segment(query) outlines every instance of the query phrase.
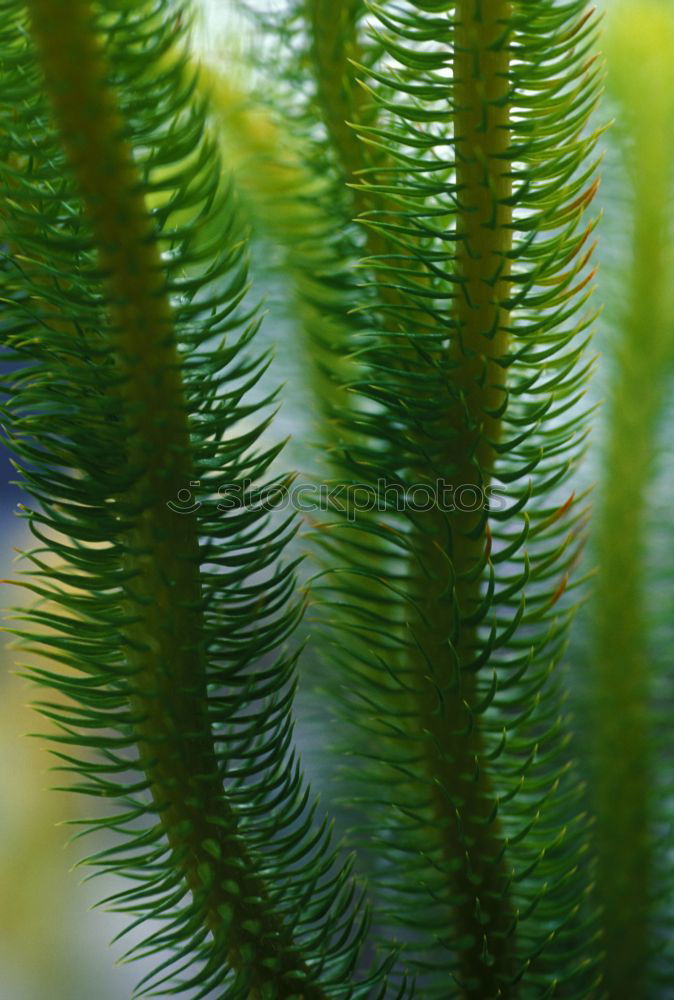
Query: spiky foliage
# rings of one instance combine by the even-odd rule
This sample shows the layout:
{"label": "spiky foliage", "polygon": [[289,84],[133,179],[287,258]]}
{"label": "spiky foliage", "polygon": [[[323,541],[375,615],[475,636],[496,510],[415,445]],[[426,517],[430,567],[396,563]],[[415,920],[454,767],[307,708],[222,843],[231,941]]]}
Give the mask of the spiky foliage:
{"label": "spiky foliage", "polygon": [[[360,402],[345,387],[353,372],[353,334],[363,324],[350,313],[371,295],[361,284],[355,267],[365,252],[376,252],[378,236],[354,225],[354,219],[371,204],[369,197],[352,186],[364,164],[361,145],[351,123],[370,120],[373,108],[351,69],[350,61],[375,62],[379,48],[360,31],[365,5],[359,0],[335,4],[322,0],[285,4],[270,12],[267,5],[252,0],[244,5],[253,18],[261,44],[250,54],[260,73],[253,97],[257,114],[264,113],[282,142],[249,142],[247,162],[271,183],[267,190],[255,192],[255,213],[262,230],[285,248],[285,272],[291,276],[297,295],[296,311],[307,344],[318,409],[324,412],[319,434],[331,450],[345,445],[353,430],[333,418]],[[216,66],[214,93],[217,104],[227,66]],[[235,121],[230,122],[238,137],[250,134],[250,126],[241,129]],[[242,189],[251,192],[250,178],[241,177]],[[295,168],[291,179],[287,173],[289,164]],[[274,133],[267,124],[267,140]]]}
{"label": "spiky foliage", "polygon": [[[612,134],[625,167],[630,223],[629,252],[611,267],[625,292],[609,311],[612,371],[607,404],[607,441],[603,459],[602,494],[597,513],[597,575],[594,648],[589,670],[593,681],[592,743],[595,753],[593,784],[598,862],[598,896],[603,905],[606,949],[605,978],[608,995],[617,999],[653,996],[655,964],[666,965],[663,995],[672,990],[671,961],[662,964],[663,936],[671,940],[672,928],[657,928],[661,910],[655,895],[663,895],[668,908],[672,875],[664,873],[666,846],[657,851],[657,831],[664,819],[662,803],[668,800],[669,769],[665,767],[665,785],[659,786],[657,764],[670,755],[656,737],[656,685],[662,674],[662,657],[652,650],[645,554],[649,493],[653,487],[657,429],[662,416],[674,352],[674,312],[671,201],[674,160],[674,17],[670,4],[655,1],[617,4],[608,17],[605,42],[609,89],[618,120]],[[665,739],[669,742],[671,705],[668,696],[657,705],[663,709]],[[667,845],[671,838],[671,824],[667,824]]]}
{"label": "spiky foliage", "polygon": [[[359,334],[348,341],[363,372],[347,387],[359,400],[343,415],[344,481],[363,485],[344,524],[330,532],[330,562],[344,567],[325,587],[336,629],[331,671],[341,689],[344,714],[360,731],[350,746],[368,746],[351,773],[367,813],[364,841],[378,853],[379,920],[399,929],[418,968],[423,996],[589,995],[594,988],[596,943],[583,911],[585,832],[565,734],[564,710],[555,673],[572,609],[561,599],[579,550],[585,508],[563,490],[565,479],[581,452],[584,424],[578,405],[587,371],[589,225],[581,221],[596,187],[588,118],[597,98],[600,75],[592,54],[597,21],[583,2],[445,2],[328,6],[316,0],[294,4],[292,16],[305,43],[289,75],[311,66],[315,81],[309,107],[323,108],[325,156],[355,188],[350,204],[365,230],[351,239],[352,256],[360,250],[367,287],[352,304],[360,311]],[[484,499],[497,486],[502,494],[495,503]]]}
{"label": "spiky foliage", "polygon": [[316,420],[314,429],[330,446],[338,429],[331,416],[345,405],[344,383],[349,363],[345,350],[349,325],[345,314],[353,298],[344,292],[352,284],[344,263],[350,260],[338,238],[334,209],[329,207],[335,196],[335,179],[312,167],[314,147],[304,139],[304,129],[296,136],[278,122],[271,109],[259,98],[252,97],[211,58],[200,63],[199,86],[207,94],[213,108],[222,153],[256,234],[276,248],[270,265],[290,280],[289,315],[301,334],[310,360],[306,370],[314,396]]}
{"label": "spiky foliage", "polygon": [[78,790],[117,805],[85,823],[85,830],[108,828],[115,841],[88,861],[129,881],[106,903],[130,915],[130,927],[144,926],[145,938],[130,954],[158,956],[137,995],[192,991],[192,996],[278,998],[379,995],[374,978],[353,986],[352,974],[366,923],[358,893],[304,784],[292,747],[291,707],[295,656],[281,647],[302,611],[293,597],[294,565],[281,557],[295,526],[252,500],[235,508],[205,499],[225,483],[241,493],[247,480],[273,490],[288,479],[268,479],[278,448],[259,441],[267,422],[247,397],[266,361],[249,353],[258,320],[243,303],[247,288],[245,253],[203,102],[196,98],[184,51],[185,11],[170,0],[129,3],[124,0],[2,0],[2,128],[3,338],[20,371],[3,382],[4,414],[27,488],[38,504],[25,514],[36,540],[27,586],[40,600],[17,630],[35,657],[29,676],[60,694],[39,704],[57,726],[57,759]]}

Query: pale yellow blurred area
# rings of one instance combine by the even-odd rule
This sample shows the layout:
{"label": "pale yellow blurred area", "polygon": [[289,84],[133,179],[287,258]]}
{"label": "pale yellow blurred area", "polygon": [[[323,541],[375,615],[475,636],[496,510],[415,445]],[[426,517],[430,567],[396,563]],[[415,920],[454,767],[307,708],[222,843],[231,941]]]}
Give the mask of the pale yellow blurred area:
{"label": "pale yellow blurred area", "polygon": [[[49,723],[27,704],[40,695],[35,686],[15,673],[18,655],[9,650],[5,640],[0,648],[0,1000],[105,1000],[123,1000],[131,996],[134,982],[140,977],[140,966],[115,966],[115,960],[122,952],[121,945],[111,950],[107,943],[122,925],[120,917],[89,908],[112,888],[102,879],[80,884],[88,869],[71,870],[77,861],[102,844],[90,838],[65,846],[74,829],[61,824],[92,811],[90,804],[81,797],[51,790],[54,785],[63,784],[63,775],[48,770],[55,762],[46,750],[47,740],[29,738],[26,733],[49,730]],[[27,544],[19,522],[2,511],[1,577],[15,577],[22,566],[14,561],[13,546]],[[3,585],[0,597],[3,607],[26,600],[19,589]]]}

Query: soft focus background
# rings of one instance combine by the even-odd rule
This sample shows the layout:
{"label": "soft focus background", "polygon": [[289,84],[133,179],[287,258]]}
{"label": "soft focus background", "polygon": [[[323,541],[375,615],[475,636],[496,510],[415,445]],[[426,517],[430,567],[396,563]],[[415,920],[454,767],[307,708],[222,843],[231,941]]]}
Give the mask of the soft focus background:
{"label": "soft focus background", "polygon": [[[112,964],[124,950],[121,942],[110,949],[109,940],[124,927],[120,918],[90,907],[114,889],[100,878],[81,884],[87,869],[73,867],[86,852],[87,841],[64,846],[73,828],[63,826],[93,805],[47,789],[60,782],[42,740],[25,736],[49,725],[27,706],[35,692],[15,673],[19,668],[5,642],[0,670],[0,1000],[125,1000],[139,977],[139,967]],[[636,241],[634,217],[640,206],[634,192],[628,101],[605,101],[600,121],[618,120],[601,141],[605,154],[600,202],[598,300],[604,306],[595,341],[599,353],[597,369],[589,391],[591,403],[609,395],[620,331],[628,309]],[[668,401],[672,350],[661,366],[662,385],[643,384],[644,397],[661,390],[665,401],[658,417],[655,467],[646,492],[646,546],[643,575],[647,583],[645,627],[648,635],[648,656],[654,667],[654,703],[666,704],[664,693],[671,684],[674,655],[674,553],[671,497],[674,480],[674,442],[668,428],[674,426],[674,403]],[[258,294],[266,297],[269,312],[260,336],[262,345],[275,344],[276,357],[269,376],[270,384],[287,383],[283,406],[273,431],[276,438],[292,435],[283,462],[308,474],[317,467],[317,453],[311,445],[311,394],[305,378],[306,360],[284,304],[288,296],[282,281],[271,277],[265,263],[273,249],[257,241],[252,266]],[[14,475],[5,449],[0,460],[0,577],[17,576],[16,550],[30,546],[24,523],[15,515],[23,497],[9,482]],[[584,700],[593,640],[593,606],[590,600],[576,621],[566,662],[569,687],[580,722],[579,747],[583,747]],[[201,46],[223,52],[241,30],[229,0],[202,0],[204,21],[198,35]],[[650,75],[667,100],[673,88],[674,32],[661,35],[660,50],[638,50],[629,71]],[[298,704],[299,736],[309,774],[319,777],[322,764],[311,691],[302,690]],[[575,473],[578,491],[598,480],[597,494],[601,497],[602,455],[608,429],[605,409],[597,414],[589,453]],[[652,12],[653,0],[614,5],[613,18],[626,11],[637,34],[641,7]],[[652,137],[665,162],[673,166],[674,133]],[[0,594],[4,606],[21,602],[20,590],[5,585]],[[674,210],[670,192],[659,207],[669,226]],[[607,49],[608,58],[626,60],[616,47]],[[596,550],[591,543],[584,568],[592,566]],[[650,350],[649,331],[644,329],[643,352]],[[609,68],[620,76],[625,64]],[[671,2],[660,4],[674,15]],[[668,282],[674,288],[674,267]]]}

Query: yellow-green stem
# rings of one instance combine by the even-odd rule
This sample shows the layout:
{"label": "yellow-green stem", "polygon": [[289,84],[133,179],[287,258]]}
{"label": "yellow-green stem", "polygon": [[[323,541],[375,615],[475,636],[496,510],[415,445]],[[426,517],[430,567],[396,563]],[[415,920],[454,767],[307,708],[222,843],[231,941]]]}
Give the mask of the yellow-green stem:
{"label": "yellow-green stem", "polygon": [[[448,870],[454,873],[448,891],[456,916],[457,939],[471,942],[461,948],[459,963],[465,996],[477,999],[511,996],[513,911],[508,899],[509,878],[502,858],[503,842],[493,813],[495,798],[483,760],[479,717],[470,724],[467,708],[475,701],[475,676],[463,669],[475,658],[478,639],[474,628],[453,620],[456,607],[461,618],[469,618],[480,601],[486,542],[484,526],[476,535],[476,516],[453,514],[448,541],[446,520],[436,510],[420,518],[416,539],[414,566],[424,570],[412,584],[424,621],[417,631],[418,652],[412,655],[420,695],[417,706],[422,728],[428,732],[426,766],[436,788],[434,806],[439,828],[445,829],[443,851]],[[460,210],[456,227],[462,239],[458,246],[455,271],[462,281],[455,312],[458,331],[452,350],[457,382],[464,403],[446,416],[456,435],[456,449],[447,455],[448,485],[487,486],[500,430],[498,420],[489,414],[502,402],[503,368],[497,363],[506,351],[508,317],[501,304],[508,296],[508,258],[512,238],[510,209],[505,203],[511,193],[507,152],[510,144],[508,94],[510,1],[463,0],[457,4],[453,93]],[[359,61],[355,7],[318,0],[309,0],[318,90],[326,124],[348,183],[355,184],[365,163],[362,144],[348,122],[364,123],[366,92],[349,83],[348,59]],[[373,209],[395,213],[395,208],[366,187],[354,190],[354,216]],[[385,266],[386,254],[394,252],[381,230],[366,228],[366,252]],[[406,304],[398,290],[385,287],[380,292],[394,322],[393,307]],[[439,712],[435,684],[445,691],[445,712]],[[428,323],[426,317],[407,312],[410,322]],[[455,584],[448,589],[450,557]],[[429,663],[436,671],[429,684]]]}
{"label": "yellow-green stem", "polygon": [[[651,685],[644,601],[645,511],[653,469],[656,421],[663,400],[662,357],[654,340],[661,336],[671,273],[665,267],[667,247],[665,217],[660,203],[651,199],[652,186],[647,197],[636,197],[631,302],[618,352],[618,367],[608,412],[609,435],[604,463],[603,496],[598,515],[598,574],[596,588],[596,640],[594,666],[597,687],[593,737],[596,754],[596,841],[598,852],[597,887],[603,907],[604,940],[607,958],[604,973],[609,995],[616,1000],[644,1000],[648,995],[649,922],[653,896],[653,835],[650,695]],[[669,178],[659,177],[661,193]]]}
{"label": "yellow-green stem", "polygon": [[[353,126],[353,122],[362,123],[365,100],[365,93],[354,79],[355,70],[349,61],[359,62],[361,58],[358,30],[360,0],[343,0],[337,3],[330,0],[307,0],[307,17],[310,27],[318,97],[325,124],[348,183],[354,183],[363,164],[361,144]],[[357,190],[354,196],[357,201],[363,194]]]}
{"label": "yellow-green stem", "polygon": [[[365,184],[360,172],[367,168],[390,169],[393,163],[384,150],[370,147],[369,158],[364,154],[365,146],[354,126],[372,125],[375,121],[376,109],[372,105],[372,99],[359,83],[357,77],[358,71],[351,63],[362,64],[363,56],[359,36],[359,0],[347,0],[343,3],[332,0],[307,0],[307,15],[312,31],[312,44],[319,102],[325,124],[346,183],[352,186],[352,218],[357,219],[374,209],[379,212],[396,214],[396,206],[370,188],[371,179]],[[392,252],[398,252],[389,242],[381,230],[366,224],[364,228],[365,252],[367,256],[376,259],[384,285],[379,289],[383,300],[389,307],[403,304],[403,299],[397,289],[387,287],[386,256]],[[418,262],[410,258],[410,270],[421,270]]]}
{"label": "yellow-green stem", "polygon": [[322,435],[329,447],[336,450],[343,442],[343,434],[336,426],[334,415],[343,413],[349,402],[343,386],[353,375],[352,361],[344,355],[347,337],[340,314],[327,315],[315,304],[330,295],[322,280],[321,274],[337,274],[343,266],[325,236],[333,218],[325,211],[326,194],[323,179],[314,177],[303,162],[301,145],[293,143],[293,137],[284,134],[265,109],[255,105],[233,80],[202,62],[198,77],[200,89],[207,95],[216,114],[225,164],[232,170],[248,210],[262,230],[284,251],[283,265],[292,283],[298,313],[311,361],[307,368],[316,411],[322,414]]}
{"label": "yellow-green stem", "polygon": [[592,742],[595,757],[594,804],[596,813],[597,891],[603,910],[605,991],[614,1000],[645,1000],[649,996],[654,870],[655,777],[653,768],[651,699],[653,674],[649,653],[644,570],[645,551],[645,513],[653,470],[656,431],[674,348],[674,312],[671,198],[674,163],[674,18],[668,4],[642,0],[616,5],[606,31],[609,90],[619,103],[622,117],[616,135],[627,165],[633,214],[627,311],[618,327],[613,361],[615,366],[607,409],[608,439],[605,454],[601,505],[598,509],[596,611]]}
{"label": "yellow-green stem", "polygon": [[92,8],[88,0],[28,0],[33,34],[58,128],[91,225],[106,286],[113,346],[121,376],[119,404],[126,428],[128,464],[138,475],[124,505],[136,512],[126,540],[127,568],[134,574],[128,586],[129,609],[138,620],[124,634],[129,667],[136,688],[132,703],[141,762],[151,782],[155,806],[184,877],[204,911],[204,919],[220,947],[226,944],[233,967],[249,971],[251,997],[302,997],[306,1000],[321,1000],[324,992],[315,986],[289,932],[270,903],[268,892],[238,831],[236,817],[223,795],[208,717],[197,529],[192,518],[175,518],[165,502],[193,478],[188,424],[179,353],[157,244],[130,146],[122,139],[123,123],[111,89],[104,55],[94,30]]}
{"label": "yellow-green stem", "polygon": [[[418,534],[419,565],[425,568],[417,583],[424,623],[417,636],[420,648],[415,669],[424,692],[421,701],[422,722],[433,738],[427,741],[427,768],[435,780],[437,816],[446,818],[443,851],[452,882],[458,939],[467,941],[460,954],[460,974],[465,996],[477,999],[515,995],[509,981],[514,971],[512,957],[514,912],[509,900],[509,875],[503,859],[503,842],[494,808],[496,800],[484,759],[479,714],[470,719],[476,696],[476,678],[469,666],[476,656],[479,640],[475,626],[466,624],[479,605],[487,541],[482,515],[456,512],[449,516],[449,537],[441,514],[430,511]],[[511,193],[507,153],[510,145],[508,93],[510,2],[499,0],[486,4],[475,0],[457,2],[452,92],[458,191],[456,275],[460,280],[455,305],[456,333],[451,350],[455,383],[463,400],[447,414],[454,435],[446,461],[449,485],[483,488],[488,485],[494,461],[493,443],[499,439],[499,421],[491,415],[502,401],[503,369],[497,362],[507,350],[508,315],[502,304],[508,297],[508,254],[512,241],[510,209],[506,203]],[[435,666],[435,683],[445,691],[445,710],[440,712],[433,686],[428,683],[429,663]]]}

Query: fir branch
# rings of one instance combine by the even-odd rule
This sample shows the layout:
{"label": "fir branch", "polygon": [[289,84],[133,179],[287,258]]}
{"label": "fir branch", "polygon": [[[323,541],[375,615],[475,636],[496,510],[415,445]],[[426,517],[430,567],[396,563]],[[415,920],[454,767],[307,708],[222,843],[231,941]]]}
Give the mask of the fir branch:
{"label": "fir branch", "polygon": [[[332,546],[350,568],[331,589],[335,613],[335,665],[342,673],[345,714],[357,719],[369,742],[367,773],[351,779],[362,782],[383,857],[379,882],[389,900],[390,926],[404,922],[412,928],[409,955],[418,963],[425,995],[447,997],[455,976],[461,996],[510,996],[538,988],[555,969],[581,996],[595,978],[590,957],[578,958],[573,942],[584,934],[574,867],[587,851],[576,789],[554,795],[566,771],[558,694],[548,666],[561,656],[567,616],[555,613],[576,557],[585,513],[570,499],[549,507],[541,498],[567,473],[581,445],[576,421],[557,420],[576,400],[585,372],[577,363],[590,316],[571,319],[585,301],[585,245],[593,226],[575,232],[595,189],[586,159],[596,138],[582,134],[587,115],[596,100],[597,75],[587,54],[594,27],[580,3],[549,11],[544,4],[468,4],[375,6],[374,44],[391,59],[362,68],[379,109],[379,123],[360,127],[361,136],[381,147],[386,166],[368,170],[362,185],[372,207],[361,220],[385,241],[385,251],[367,259],[379,299],[367,302],[371,325],[360,337],[363,374],[353,386],[369,403],[347,418],[365,443],[347,454],[351,482],[369,483],[375,497],[396,490],[408,498],[401,516],[393,503],[347,524]],[[461,488],[484,498],[471,512],[439,505],[438,486],[449,494]],[[493,508],[483,500],[492,483],[509,488],[507,509]],[[432,498],[416,510],[410,494],[421,486]],[[525,778],[540,745],[546,750],[535,777]],[[555,833],[563,815],[571,825],[565,845]],[[430,957],[427,936],[434,933],[439,950]],[[349,647],[339,647],[339,629],[350,635]],[[386,570],[379,550],[385,538],[388,549]],[[520,929],[517,913],[535,914]],[[534,469],[536,486],[522,485]]]}
{"label": "fir branch", "polygon": [[333,242],[332,182],[316,175],[310,168],[311,154],[303,138],[283,129],[270,110],[209,62],[201,61],[197,78],[200,91],[207,95],[217,127],[224,161],[231,170],[249,218],[256,232],[281,251],[275,264],[289,281],[292,294],[293,318],[297,316],[307,355],[307,380],[314,396],[316,415],[322,414],[325,419],[316,421],[325,444],[332,450],[342,443],[333,416],[349,405],[343,388],[352,367],[346,352],[348,343],[347,321],[344,315],[344,263]]}
{"label": "fir branch", "polygon": [[[7,344],[24,369],[4,382],[11,439],[39,508],[29,514],[31,528],[44,547],[33,552],[31,588],[42,601],[27,615],[33,629],[18,632],[47,665],[31,667],[31,677],[68,695],[68,703],[43,701],[38,707],[59,726],[57,759],[82,793],[116,799],[122,810],[84,827],[110,826],[121,840],[89,861],[132,880],[108,901],[141,921],[154,916],[160,923],[130,954],[169,953],[140,984],[139,992],[196,990],[195,995],[266,998],[380,995],[386,986],[380,968],[358,984],[352,976],[367,923],[348,870],[335,856],[326,822],[318,823],[291,747],[294,656],[277,651],[298,620],[302,607],[290,602],[295,568],[277,561],[295,530],[293,521],[278,524],[249,500],[226,518],[208,502],[182,512],[174,501],[189,484],[215,487],[228,475],[234,488],[263,477],[280,449],[255,447],[266,422],[241,429],[241,423],[261,408],[240,402],[264,366],[242,354],[256,330],[255,316],[239,308],[248,286],[238,231],[219,161],[176,38],[179,10],[165,0],[138,6],[37,0],[28,4],[35,48],[28,42],[23,5],[7,0],[5,25],[3,190],[7,197],[3,218],[12,250],[4,273]],[[56,553],[63,565],[49,566],[47,552]],[[52,109],[44,102],[42,74]]]}
{"label": "fir branch", "polygon": [[[460,952],[458,977],[467,997],[506,996],[514,971],[511,937],[516,920],[508,895],[510,879],[481,730],[478,707],[484,696],[476,683],[475,660],[479,648],[478,625],[483,613],[482,573],[489,558],[485,513],[451,515],[447,520],[433,511],[418,524],[414,546],[420,573],[410,584],[422,619],[413,629],[416,650],[409,665],[419,696],[419,723],[428,734],[426,767],[434,788],[436,823],[444,830],[442,850],[450,877],[450,890],[456,901],[456,934],[468,944]],[[456,333],[450,349],[451,378],[458,400],[448,408],[447,452],[437,464],[452,471],[448,484],[455,491],[472,487],[481,493],[491,481],[501,424],[509,325],[509,258],[512,251],[510,145],[510,65],[512,4],[506,0],[488,5],[479,17],[472,0],[457,3],[452,72],[453,88],[457,251],[454,260]],[[434,685],[426,684],[431,663]],[[443,707],[438,701],[438,690],[445,692]]]}
{"label": "fir branch", "polygon": [[221,793],[221,779],[207,715],[207,685],[203,654],[204,627],[197,527],[193,518],[177,518],[166,502],[194,479],[184,392],[168,297],[163,287],[161,261],[131,151],[121,137],[123,125],[105,78],[109,75],[93,31],[93,13],[87,0],[70,0],[61,11],[49,0],[28,0],[32,29],[57,123],[90,220],[110,306],[113,346],[119,373],[119,404],[126,419],[127,461],[137,476],[126,501],[128,511],[138,511],[125,537],[127,588],[125,615],[128,623],[120,629],[130,675],[136,680],[128,703],[139,746],[140,763],[151,787],[154,804],[174,853],[219,949],[226,947],[233,968],[250,970],[251,995],[264,996],[272,987],[286,998],[302,989],[306,996],[318,1000],[326,995],[309,981],[308,969],[274,907],[251,858],[230,803]]}

